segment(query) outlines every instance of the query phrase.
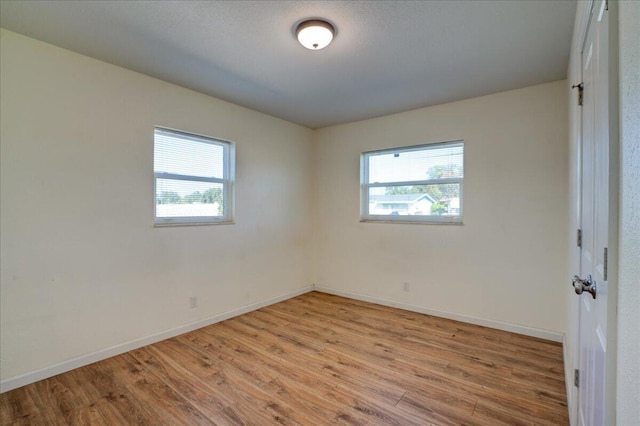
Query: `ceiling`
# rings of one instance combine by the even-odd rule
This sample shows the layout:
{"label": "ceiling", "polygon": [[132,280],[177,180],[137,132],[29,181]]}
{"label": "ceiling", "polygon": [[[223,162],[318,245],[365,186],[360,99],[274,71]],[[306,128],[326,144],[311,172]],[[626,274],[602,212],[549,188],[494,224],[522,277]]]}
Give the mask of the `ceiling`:
{"label": "ceiling", "polygon": [[[324,127],[566,78],[576,2],[563,0],[363,1],[2,1],[0,5],[0,25],[4,28],[311,128]],[[312,17],[326,18],[337,27],[334,43],[320,51],[310,51],[300,46],[293,35],[297,22]]]}

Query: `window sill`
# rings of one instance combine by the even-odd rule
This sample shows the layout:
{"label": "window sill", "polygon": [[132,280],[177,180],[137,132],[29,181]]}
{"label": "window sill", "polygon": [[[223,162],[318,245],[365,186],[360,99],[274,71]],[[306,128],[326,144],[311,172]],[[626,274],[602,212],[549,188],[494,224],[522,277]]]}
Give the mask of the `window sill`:
{"label": "window sill", "polygon": [[422,225],[449,225],[460,226],[464,225],[463,221],[426,221],[404,220],[400,220],[378,219],[360,219],[360,223],[366,223],[389,224],[399,224]]}
{"label": "window sill", "polygon": [[236,221],[230,220],[231,221],[226,221],[204,222],[168,222],[154,223],[154,227],[160,228],[169,227],[193,226],[197,226],[220,225],[234,225]]}

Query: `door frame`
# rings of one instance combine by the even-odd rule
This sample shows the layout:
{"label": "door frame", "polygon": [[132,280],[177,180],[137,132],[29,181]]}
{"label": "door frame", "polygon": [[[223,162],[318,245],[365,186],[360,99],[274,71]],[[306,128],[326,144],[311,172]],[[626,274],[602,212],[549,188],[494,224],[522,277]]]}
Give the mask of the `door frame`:
{"label": "door frame", "polygon": [[[618,6],[616,1],[608,0],[608,20],[609,74],[608,79],[609,101],[609,225],[608,250],[608,285],[607,352],[605,402],[606,418],[607,424],[615,424],[616,412],[617,311],[619,179],[620,162],[619,155],[619,127]],[[576,234],[581,225],[581,166],[582,114],[581,107],[577,106],[577,92],[569,88],[569,123],[570,145],[569,172],[570,185],[569,252],[569,273],[567,279],[568,305],[567,332],[565,336],[565,378],[567,390],[567,399],[571,426],[577,424],[578,396],[577,389],[574,385],[574,369],[579,366],[579,298],[573,295],[573,290],[569,285],[571,277],[580,273],[580,249],[576,243]],[[596,13],[601,0],[586,0],[578,3],[573,35],[568,76],[568,86],[582,82],[582,51],[592,10]]]}

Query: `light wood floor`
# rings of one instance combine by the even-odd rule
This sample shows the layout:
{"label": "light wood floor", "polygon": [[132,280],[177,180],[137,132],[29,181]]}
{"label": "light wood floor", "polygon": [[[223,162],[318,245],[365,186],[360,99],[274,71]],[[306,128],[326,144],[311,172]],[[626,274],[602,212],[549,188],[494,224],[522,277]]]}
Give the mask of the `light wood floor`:
{"label": "light wood floor", "polygon": [[44,380],[0,395],[1,425],[26,424],[36,425],[81,424],[110,425],[283,424],[319,425],[336,424],[453,425],[568,425],[561,344],[319,293],[313,292],[226,321]]}

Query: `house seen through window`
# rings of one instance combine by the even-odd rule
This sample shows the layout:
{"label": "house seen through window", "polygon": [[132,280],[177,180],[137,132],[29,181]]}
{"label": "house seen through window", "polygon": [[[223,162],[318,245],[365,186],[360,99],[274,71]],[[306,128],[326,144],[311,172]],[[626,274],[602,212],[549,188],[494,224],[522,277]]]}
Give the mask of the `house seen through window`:
{"label": "house seen through window", "polygon": [[232,222],[234,166],[234,158],[233,145],[229,142],[208,137],[156,127],[154,134],[155,219],[155,224],[192,224],[227,223]]}
{"label": "house seen through window", "polygon": [[419,222],[434,223],[462,223],[462,209],[464,166],[464,146],[462,141],[455,141],[367,152],[361,155],[361,220],[367,221]]}

